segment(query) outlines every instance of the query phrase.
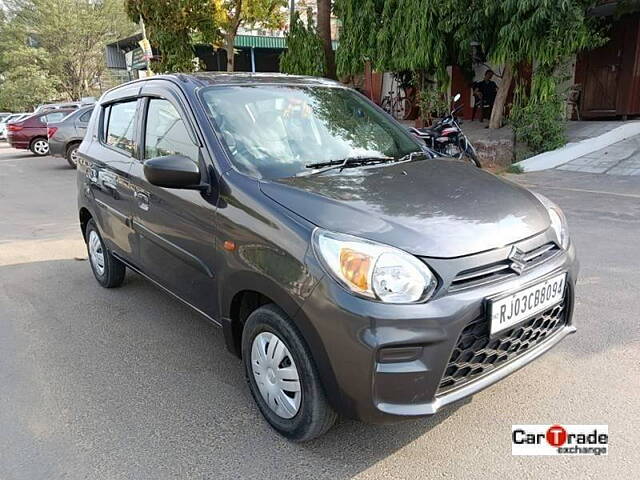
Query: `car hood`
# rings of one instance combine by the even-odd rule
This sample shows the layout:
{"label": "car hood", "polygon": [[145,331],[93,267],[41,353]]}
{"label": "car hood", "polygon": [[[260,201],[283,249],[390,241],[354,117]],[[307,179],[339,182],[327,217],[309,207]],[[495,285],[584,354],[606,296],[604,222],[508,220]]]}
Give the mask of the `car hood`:
{"label": "car hood", "polygon": [[315,175],[260,181],[260,188],[265,195],[316,225],[335,232],[347,233],[391,245],[420,256],[450,258],[481,252],[506,245],[534,235],[547,229],[551,223],[546,210],[531,192],[513,183],[459,161],[447,160],[426,160],[380,167],[348,169]]}

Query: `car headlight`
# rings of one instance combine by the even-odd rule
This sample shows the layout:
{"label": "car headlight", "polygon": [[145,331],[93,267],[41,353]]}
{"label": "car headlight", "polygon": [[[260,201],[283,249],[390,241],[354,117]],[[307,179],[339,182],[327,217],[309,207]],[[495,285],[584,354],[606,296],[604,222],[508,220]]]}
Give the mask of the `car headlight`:
{"label": "car headlight", "polygon": [[546,208],[550,218],[551,223],[551,227],[554,231],[559,245],[564,249],[567,249],[569,244],[569,233],[566,218],[560,207],[546,197],[536,192],[532,192],[541,202]]}
{"label": "car headlight", "polygon": [[427,300],[433,293],[437,284],[437,279],[427,266],[412,255],[393,247],[349,235],[330,232],[317,228],[313,233],[313,243],[316,254],[328,272],[342,285],[355,294],[388,303],[414,303]]}

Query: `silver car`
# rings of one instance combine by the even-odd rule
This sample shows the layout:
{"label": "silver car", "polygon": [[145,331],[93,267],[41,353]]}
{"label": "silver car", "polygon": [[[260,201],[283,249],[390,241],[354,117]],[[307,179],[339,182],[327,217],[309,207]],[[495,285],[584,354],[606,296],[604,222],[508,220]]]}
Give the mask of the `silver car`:
{"label": "silver car", "polygon": [[47,131],[50,154],[54,156],[63,157],[67,160],[70,166],[75,169],[77,165],[77,150],[84,137],[93,109],[93,104],[92,106],[81,108],[69,114],[59,122],[47,124]]}

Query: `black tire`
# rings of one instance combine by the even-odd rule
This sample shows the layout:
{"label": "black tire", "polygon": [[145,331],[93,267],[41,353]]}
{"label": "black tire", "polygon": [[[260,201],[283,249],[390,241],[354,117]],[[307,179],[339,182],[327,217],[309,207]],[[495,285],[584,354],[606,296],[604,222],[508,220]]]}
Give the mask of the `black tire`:
{"label": "black tire", "polygon": [[464,153],[464,156],[472,163],[478,168],[482,168],[482,166],[477,156],[471,147],[467,147]]}
{"label": "black tire", "polygon": [[44,137],[36,137],[31,141],[30,145],[30,149],[33,154],[37,156],[45,156],[49,154],[49,147],[47,139]]}
{"label": "black tire", "polygon": [[465,160],[473,164],[479,168],[483,168],[476,154],[474,149],[470,143],[462,136],[459,141],[459,146],[461,153],[462,151],[460,158]]}
{"label": "black tire", "polygon": [[387,96],[382,99],[380,106],[383,110],[389,114],[393,113],[392,112],[391,103],[391,98]]}
{"label": "black tire", "polygon": [[[112,288],[119,287],[123,282],[125,277],[126,269],[125,265],[117,259],[108,251],[100,234],[93,220],[88,221],[85,234],[85,239],[87,246],[89,261],[94,275],[99,284],[106,288]],[[102,254],[103,264],[102,269],[92,255],[91,249],[92,233],[96,235],[99,242]]]}
{"label": "black tire", "polygon": [[77,164],[75,160],[74,161],[75,155],[80,145],[79,143],[75,143],[69,146],[68,146],[65,157],[67,161],[71,168],[75,169],[77,168]]}
{"label": "black tire", "polygon": [[[242,337],[242,356],[249,388],[262,414],[269,424],[284,437],[297,442],[309,441],[323,434],[334,424],[337,416],[327,401],[309,349],[295,327],[282,310],[275,305],[271,304],[260,307],[249,316],[244,327]],[[263,332],[272,333],[285,345],[293,358],[299,376],[301,397],[299,409],[293,418],[284,418],[273,411],[261,394],[253,373],[251,353],[254,339]]]}

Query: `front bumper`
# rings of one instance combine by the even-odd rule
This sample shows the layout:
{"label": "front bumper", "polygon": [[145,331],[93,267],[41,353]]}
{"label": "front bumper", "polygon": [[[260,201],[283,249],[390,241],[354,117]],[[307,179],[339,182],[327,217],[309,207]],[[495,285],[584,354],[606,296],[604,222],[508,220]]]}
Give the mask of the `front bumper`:
{"label": "front bumper", "polygon": [[[328,397],[336,409],[345,416],[375,423],[394,421],[404,418],[434,414],[443,406],[469,396],[502,379],[543,354],[575,330],[572,321],[574,290],[578,269],[574,248],[572,244],[569,249],[521,276],[485,286],[454,292],[447,291],[447,278],[441,278],[443,286],[428,303],[416,305],[393,305],[374,302],[351,295],[328,276],[324,276],[297,315],[312,324],[319,338],[318,345],[311,345]],[[485,315],[485,299],[499,294],[517,291],[560,272],[568,272],[563,324],[534,346],[512,359],[467,383],[443,393],[439,388],[454,349],[463,329],[472,322]],[[453,265],[452,270],[464,270],[464,259],[430,261],[432,269],[440,275]],[[320,345],[324,350],[321,355],[315,352]]]}

